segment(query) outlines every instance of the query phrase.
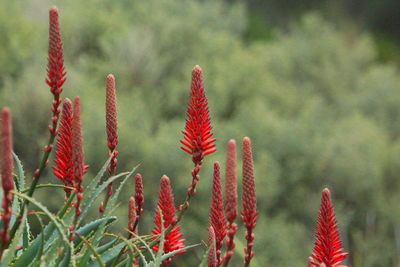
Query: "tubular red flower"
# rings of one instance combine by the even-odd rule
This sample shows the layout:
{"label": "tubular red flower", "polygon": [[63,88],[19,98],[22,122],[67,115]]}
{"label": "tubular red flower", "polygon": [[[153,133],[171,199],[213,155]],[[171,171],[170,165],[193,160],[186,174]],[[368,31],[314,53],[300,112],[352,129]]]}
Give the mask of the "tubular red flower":
{"label": "tubular red flower", "polygon": [[[58,137],[56,147],[57,149],[54,162],[56,166],[53,166],[54,174],[59,179],[67,186],[73,186],[73,180],[72,169],[73,165],[72,156],[72,126],[73,118],[72,103],[70,99],[66,98],[64,101],[63,106],[60,123],[58,130]],[[66,189],[68,195],[70,190]]]}
{"label": "tubular red flower", "polygon": [[61,94],[63,85],[66,79],[66,74],[64,66],[63,49],[59,20],[59,12],[57,7],[52,7],[49,12],[49,39],[48,56],[47,77],[46,82],[50,88],[52,93],[56,95]]}
{"label": "tubular red flower", "polygon": [[201,162],[204,156],[214,153],[216,151],[215,140],[211,132],[212,128],[208,105],[208,101],[205,93],[202,74],[202,70],[199,66],[195,66],[192,72],[192,76],[191,91],[187,111],[187,116],[185,128],[183,132],[184,137],[181,141],[183,150],[192,156],[193,162],[197,163]]}
{"label": "tubular red flower", "polygon": [[[155,235],[161,234],[162,229],[166,230],[170,225],[176,223],[176,211],[173,194],[169,178],[165,175],[161,178],[158,204],[158,208],[155,214],[155,229],[151,232]],[[172,252],[172,251],[183,248],[185,239],[184,239],[179,226],[175,225],[169,233],[165,236],[164,249],[164,253]],[[172,261],[172,257],[163,262],[163,265],[166,266]],[[161,211],[163,218],[164,225],[161,228],[161,216],[160,211]],[[159,247],[158,244],[153,247],[153,251],[158,251]],[[185,251],[182,251],[177,254],[181,254]]]}
{"label": "tubular red flower", "polygon": [[308,263],[312,266],[341,267],[347,267],[341,263],[344,261],[348,254],[344,249],[341,242],[334,209],[331,198],[331,194],[329,189],[325,188],[322,193],[321,204],[318,219],[316,234],[316,239],[313,251]]}
{"label": "tubular red flower", "polygon": [[245,249],[245,266],[248,266],[254,254],[252,250],[254,239],[254,234],[253,232],[256,226],[257,215],[256,198],[254,168],[253,158],[250,138],[244,136],[243,141],[243,181],[242,180],[243,187],[243,191],[242,200],[243,208],[241,213],[243,221],[246,227],[246,234],[247,246]]}
{"label": "tubular red flower", "polygon": [[214,162],[214,170],[212,192],[212,196],[209,219],[210,224],[213,228],[215,232],[216,246],[216,252],[218,263],[218,267],[221,262],[221,250],[226,233],[226,229],[223,202],[222,191],[220,177],[220,167],[218,162]]}
{"label": "tubular red flower", "polygon": [[208,229],[208,248],[209,246],[208,255],[208,267],[216,267],[218,266],[218,262],[216,252],[216,240],[214,228],[211,225]]}
{"label": "tubular red flower", "polygon": [[143,210],[144,201],[143,182],[142,174],[138,173],[135,176],[135,198],[136,202],[137,212],[138,215],[142,214]]}
{"label": "tubular red flower", "polygon": [[3,193],[3,204],[2,202],[3,213],[1,217],[3,222],[3,229],[1,233],[1,238],[2,246],[1,253],[2,253],[9,240],[9,235],[8,230],[12,213],[12,204],[13,196],[11,191],[14,189],[13,174],[14,163],[13,162],[13,149],[12,126],[12,121],[10,109],[6,107],[1,110],[1,158],[1,174]]}

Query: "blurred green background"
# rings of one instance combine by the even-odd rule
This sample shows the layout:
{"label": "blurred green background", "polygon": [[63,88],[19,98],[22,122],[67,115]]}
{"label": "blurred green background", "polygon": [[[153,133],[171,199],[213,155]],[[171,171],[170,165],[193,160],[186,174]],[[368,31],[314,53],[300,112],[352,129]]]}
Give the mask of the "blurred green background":
{"label": "blurred green background", "polygon": [[[24,161],[26,170],[31,173],[39,162],[40,150],[47,140],[51,96],[45,83],[48,24],[48,8],[54,4],[60,7],[67,74],[64,97],[82,96],[86,158],[91,170],[85,178],[90,180],[107,158],[104,106],[104,80],[107,73],[114,73],[117,80],[119,108],[120,142],[119,171],[126,171],[141,162],[140,171],[144,177],[146,198],[145,217],[140,226],[141,233],[147,233],[152,227],[152,218],[157,199],[158,181],[162,174],[170,175],[178,203],[182,201],[190,181],[191,159],[178,148],[184,121],[192,68],[196,63],[203,67],[218,152],[206,159],[198,194],[183,222],[183,231],[189,245],[206,239],[212,162],[218,160],[225,163],[225,145],[228,139],[235,138],[240,145],[243,136],[248,135],[253,139],[260,216],[256,231],[255,258],[259,266],[304,267],[311,252],[321,189],[331,187],[345,249],[351,252],[347,264],[356,267],[400,267],[400,261],[400,29],[400,2],[395,0],[324,0],[284,1],[274,0],[224,1],[218,0],[186,1],[182,0],[48,1],[0,0],[0,105],[12,107],[15,132],[15,151]],[[51,208],[56,209],[63,200],[63,191],[41,190],[36,196]],[[205,249],[200,247],[176,258],[175,266],[195,266]],[[122,198],[116,230],[122,232],[127,222],[126,201],[134,189],[132,182],[126,189]],[[55,181],[49,167],[42,181]],[[232,266],[241,266],[241,259],[236,253]],[[241,227],[237,236],[243,241],[244,231]]]}

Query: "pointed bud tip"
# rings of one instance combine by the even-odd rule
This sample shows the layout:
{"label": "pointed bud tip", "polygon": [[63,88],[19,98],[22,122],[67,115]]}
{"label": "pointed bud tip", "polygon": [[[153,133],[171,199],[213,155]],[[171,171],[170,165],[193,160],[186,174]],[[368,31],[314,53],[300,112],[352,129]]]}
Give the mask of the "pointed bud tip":
{"label": "pointed bud tip", "polygon": [[161,182],[165,182],[169,183],[170,181],[169,177],[167,175],[163,175],[161,178]]}
{"label": "pointed bud tip", "polygon": [[228,142],[228,146],[232,146],[236,145],[236,143],[235,139],[230,139]]}
{"label": "pointed bud tip", "polygon": [[245,136],[243,139],[243,144],[246,145],[251,145],[251,139],[249,137]]}
{"label": "pointed bud tip", "polygon": [[323,195],[330,196],[331,194],[330,190],[328,188],[324,188],[322,192]]}
{"label": "pointed bud tip", "polygon": [[198,65],[195,65],[192,71],[195,72],[202,72],[202,68]]}
{"label": "pointed bud tip", "polygon": [[56,6],[52,6],[49,10],[49,12],[52,16],[53,14],[58,15],[59,11],[58,7]]}
{"label": "pointed bud tip", "polygon": [[111,81],[115,80],[115,76],[114,75],[110,73],[110,74],[107,75],[107,81]]}
{"label": "pointed bud tip", "polygon": [[3,107],[2,110],[2,114],[8,115],[12,113],[11,112],[9,108],[7,107]]}

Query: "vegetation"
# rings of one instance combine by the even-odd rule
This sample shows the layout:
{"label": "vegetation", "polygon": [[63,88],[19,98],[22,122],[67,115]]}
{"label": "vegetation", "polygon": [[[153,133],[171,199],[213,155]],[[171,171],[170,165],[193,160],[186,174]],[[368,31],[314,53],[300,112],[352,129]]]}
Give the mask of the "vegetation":
{"label": "vegetation", "polygon": [[[397,206],[400,200],[400,181],[398,175],[400,168],[400,78],[398,66],[390,62],[379,62],[378,51],[370,34],[358,32],[326,21],[317,13],[307,13],[285,31],[274,30],[274,34],[263,40],[250,41],[246,36],[252,18],[243,4],[218,1],[174,1],[160,0],[138,1],[71,1],[60,3],[68,79],[64,86],[64,97],[81,96],[86,158],[90,166],[88,175],[93,176],[108,156],[103,104],[98,99],[104,99],[104,77],[111,72],[115,74],[118,84],[120,144],[118,170],[125,171],[140,163],[146,195],[156,196],[158,188],[154,185],[165,172],[170,177],[175,192],[185,192],[192,164],[177,147],[181,136],[190,77],[187,70],[199,63],[203,68],[218,151],[205,162],[196,198],[185,216],[182,231],[190,244],[206,238],[209,195],[205,193],[211,190],[212,162],[225,154],[224,144],[231,138],[239,140],[246,135],[251,136],[255,150],[254,154],[259,215],[254,246],[256,264],[286,267],[304,266],[312,248],[320,191],[327,186],[332,189],[344,247],[350,252],[348,264],[355,267],[400,266],[400,210]],[[46,63],[47,35],[47,3],[8,1],[0,0],[1,39],[0,44],[0,105],[13,106],[15,151],[21,158],[28,173],[36,169],[42,146],[46,143],[45,134],[50,115],[49,106],[51,96],[43,83]],[[58,209],[63,198],[63,190],[38,190],[36,197],[53,211]],[[192,260],[197,263],[203,251],[196,248],[176,258],[176,266],[193,266]],[[153,214],[143,213],[142,232],[151,232]],[[56,181],[48,168],[42,175],[43,182]],[[156,205],[155,199],[145,203],[144,210],[152,210]],[[112,229],[124,229],[126,222],[119,219]],[[119,207],[117,217],[125,218],[127,207]],[[128,200],[131,192],[122,192],[120,199]],[[241,262],[241,256],[234,254],[232,263]],[[177,203],[183,202],[183,194],[177,193]],[[32,225],[34,233],[41,227]],[[93,210],[91,215],[97,216],[98,210]]]}

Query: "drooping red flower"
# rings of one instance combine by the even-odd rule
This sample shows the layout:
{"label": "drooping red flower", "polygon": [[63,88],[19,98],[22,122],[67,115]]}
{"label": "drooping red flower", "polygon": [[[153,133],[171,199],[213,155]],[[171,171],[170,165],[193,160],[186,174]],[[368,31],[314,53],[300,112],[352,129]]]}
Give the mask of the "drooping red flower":
{"label": "drooping red flower", "polygon": [[47,77],[46,82],[50,88],[51,92],[54,94],[61,94],[63,85],[66,79],[66,74],[64,65],[63,48],[59,20],[59,12],[57,7],[52,7],[49,12],[49,41],[48,54]]}
{"label": "drooping red flower", "polygon": [[321,204],[318,219],[315,244],[311,257],[309,259],[309,265],[317,267],[323,266],[330,267],[347,267],[341,263],[344,261],[348,254],[344,249],[341,242],[334,209],[331,198],[331,194],[329,189],[325,188],[322,193]]}
{"label": "drooping red flower", "polygon": [[143,211],[144,200],[143,181],[142,175],[139,173],[138,172],[135,176],[135,197],[137,210],[137,214],[140,215]]}
{"label": "drooping red flower", "polygon": [[3,201],[2,205],[3,211],[1,218],[3,223],[3,229],[1,233],[1,241],[4,247],[8,243],[9,239],[9,235],[8,230],[12,213],[12,207],[13,195],[11,191],[14,189],[13,174],[14,163],[13,160],[13,147],[12,128],[12,124],[11,111],[6,107],[1,110],[1,129],[0,144],[1,154],[0,158],[1,162],[1,174],[3,193]]}
{"label": "drooping red flower", "polygon": [[[72,169],[73,165],[72,156],[72,126],[73,118],[72,103],[70,99],[67,98],[64,100],[60,123],[58,130],[58,140],[57,138],[55,161],[54,159],[55,166],[53,166],[54,174],[59,179],[67,186],[73,186],[73,180]],[[66,190],[68,195],[69,190]]]}
{"label": "drooping red flower", "polygon": [[226,231],[227,233],[227,239],[226,243],[227,249],[223,260],[226,267],[234,253],[235,249],[234,237],[235,237],[238,227],[235,222],[238,212],[238,205],[237,182],[237,163],[236,144],[235,140],[232,139],[228,141],[227,151],[226,170],[225,193],[226,198],[225,201],[225,210],[227,221]]}
{"label": "drooping red flower", "polygon": [[216,251],[216,240],[214,228],[211,226],[209,226],[208,231],[208,267],[217,267],[218,265],[218,263]]}
{"label": "drooping red flower", "polygon": [[243,179],[242,184],[243,188],[242,203],[243,206],[241,214],[242,218],[246,228],[246,233],[247,247],[245,247],[245,266],[249,265],[251,260],[255,253],[252,251],[254,239],[254,234],[253,232],[256,226],[257,215],[258,215],[256,203],[255,179],[254,174],[254,168],[253,157],[250,138],[244,136],[243,141],[243,171]]}
{"label": "drooping red flower", "polygon": [[210,224],[213,228],[215,233],[216,245],[216,253],[218,262],[218,266],[221,261],[221,250],[226,233],[226,228],[224,211],[222,191],[220,173],[220,167],[218,162],[214,162],[214,170],[212,190],[212,195],[209,218]]}
{"label": "drooping red flower", "polygon": [[201,162],[204,156],[214,153],[216,151],[215,142],[215,138],[212,138],[213,134],[211,132],[212,128],[208,105],[208,101],[205,92],[202,74],[202,70],[199,66],[195,66],[192,72],[192,79],[190,96],[188,104],[186,124],[183,133],[184,137],[181,141],[183,150],[192,156],[193,162],[197,163]]}
{"label": "drooping red flower", "polygon": [[[165,231],[170,225],[176,223],[176,211],[173,194],[169,179],[165,174],[160,181],[160,187],[158,205],[155,215],[155,227],[152,232],[155,235],[160,235],[163,228]],[[179,225],[175,225],[169,233],[165,236],[164,249],[164,253],[171,252],[184,247],[185,238],[184,240]],[[172,257],[163,262],[163,265],[166,266],[172,261]],[[156,244],[153,248],[154,251],[158,251],[160,245]],[[162,228],[161,224],[161,216],[160,211],[161,211],[164,224]],[[182,250],[178,255],[183,253]]]}

